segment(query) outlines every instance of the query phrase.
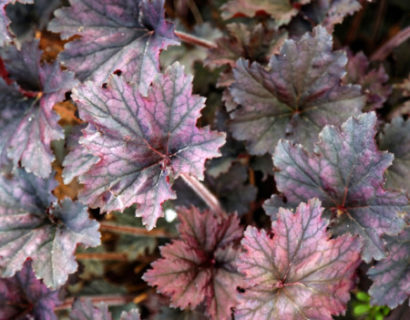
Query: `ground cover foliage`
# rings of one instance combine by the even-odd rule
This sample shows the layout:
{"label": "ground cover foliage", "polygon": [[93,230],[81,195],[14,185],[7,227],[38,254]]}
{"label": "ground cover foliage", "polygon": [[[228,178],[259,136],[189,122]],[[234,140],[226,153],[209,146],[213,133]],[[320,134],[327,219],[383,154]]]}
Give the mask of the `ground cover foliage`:
{"label": "ground cover foliage", "polygon": [[410,188],[410,7],[407,1],[327,0],[173,0],[0,0],[0,320],[17,319],[210,319],[214,320],[323,319],[405,319],[410,311]]}

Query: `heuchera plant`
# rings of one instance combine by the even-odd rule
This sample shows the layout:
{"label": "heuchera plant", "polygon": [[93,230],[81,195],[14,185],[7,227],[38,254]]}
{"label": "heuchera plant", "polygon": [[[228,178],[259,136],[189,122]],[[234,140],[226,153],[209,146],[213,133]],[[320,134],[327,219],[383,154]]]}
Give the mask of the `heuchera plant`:
{"label": "heuchera plant", "polygon": [[[23,319],[102,319],[113,320],[166,319],[258,320],[279,319],[361,319],[356,297],[366,296],[366,310],[385,310],[376,316],[397,319],[410,312],[410,202],[410,62],[408,52],[410,6],[404,1],[330,0],[177,0],[0,0],[0,320]],[[396,13],[400,20],[383,19],[388,10]]]}

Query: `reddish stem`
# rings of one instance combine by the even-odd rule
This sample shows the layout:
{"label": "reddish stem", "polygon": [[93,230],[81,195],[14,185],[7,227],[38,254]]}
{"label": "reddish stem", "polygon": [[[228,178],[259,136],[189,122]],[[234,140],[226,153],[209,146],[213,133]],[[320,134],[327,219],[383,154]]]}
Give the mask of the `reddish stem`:
{"label": "reddish stem", "polygon": [[[95,304],[102,302],[103,302],[109,306],[118,306],[126,304],[133,301],[135,297],[134,295],[101,295],[97,296],[81,296],[81,298],[91,299],[92,303]],[[73,303],[75,298],[71,297],[64,300],[63,303],[56,307],[55,308],[54,310],[57,311],[68,309],[71,309]]]}
{"label": "reddish stem", "polygon": [[380,60],[379,61],[383,60],[390,54],[392,50],[403,43],[408,39],[410,38],[410,26],[409,26],[399,32],[389,40],[385,43],[374,53],[372,55],[370,59],[374,61]]}
{"label": "reddish stem", "polygon": [[115,233],[126,234],[134,235],[135,236],[158,237],[159,237],[169,238],[173,236],[171,235],[164,230],[162,229],[158,229],[150,230],[150,231],[144,228],[133,227],[129,226],[125,226],[108,223],[103,222],[101,223],[100,224],[100,230],[103,231],[107,231]]}
{"label": "reddish stem", "polygon": [[208,49],[216,48],[217,46],[216,44],[212,42],[205,39],[200,38],[193,35],[191,35],[181,31],[175,31],[175,35],[179,38],[184,42],[195,45],[198,45],[204,47]]}

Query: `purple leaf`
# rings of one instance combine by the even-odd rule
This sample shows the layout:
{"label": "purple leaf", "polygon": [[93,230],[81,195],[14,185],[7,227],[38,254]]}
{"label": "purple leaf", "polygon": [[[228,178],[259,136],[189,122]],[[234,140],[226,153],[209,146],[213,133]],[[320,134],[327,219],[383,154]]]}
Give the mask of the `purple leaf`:
{"label": "purple leaf", "polygon": [[309,23],[314,22],[322,25],[332,34],[335,25],[340,23],[344,20],[346,16],[351,15],[358,11],[361,7],[360,1],[356,0],[317,0],[313,2],[304,9],[302,9],[303,14],[307,16]]}
{"label": "purple leaf", "polygon": [[33,268],[37,277],[43,279],[47,286],[53,288],[59,287],[65,283],[69,274],[75,272],[77,268],[74,253],[76,246],[81,243],[86,246],[96,246],[100,244],[99,224],[95,221],[89,219],[86,207],[69,199],[65,199],[59,204],[51,193],[57,184],[55,180],[51,178],[44,180],[22,170],[18,170],[13,178],[0,177],[0,269],[2,277],[10,277],[22,268],[24,261],[28,258],[33,259]]}
{"label": "purple leaf", "polygon": [[180,209],[178,213],[181,221],[179,228],[181,238],[161,248],[162,258],[154,262],[151,269],[144,274],[143,279],[153,286],[158,286],[158,292],[170,297],[172,306],[176,307],[193,309],[203,302],[211,319],[231,319],[231,308],[236,305],[236,299],[233,293],[236,291],[236,287],[240,284],[241,278],[232,264],[237,254],[236,246],[242,236],[242,229],[239,225],[239,220],[235,215],[225,216],[208,211],[201,213],[193,206],[191,209]]}
{"label": "purple leaf", "polygon": [[410,297],[410,264],[409,260],[410,254],[410,225],[408,225],[397,237],[386,237],[389,254],[386,258],[377,263],[374,267],[370,268],[367,274],[374,282],[370,288],[369,293],[371,296],[371,303],[375,305],[387,305],[393,309]]}
{"label": "purple leaf", "polygon": [[118,0],[114,2],[110,0],[70,0],[71,7],[55,10],[55,18],[49,25],[49,31],[61,33],[63,40],[76,35],[82,37],[66,44],[64,51],[60,54],[60,58],[65,65],[74,72],[80,80],[92,80],[100,84],[106,81],[111,73],[118,69],[126,73],[129,80],[139,84],[139,88],[143,94],[147,92],[149,85],[159,70],[159,53],[169,45],[178,43],[174,34],[173,25],[165,20],[163,5],[165,0]]}
{"label": "purple leaf", "polygon": [[[342,125],[341,130],[332,126],[326,126],[321,132],[313,154],[308,153],[302,146],[293,144],[287,141],[280,141],[273,157],[274,164],[277,170],[275,177],[278,190],[286,197],[288,206],[295,206],[301,201],[306,201],[313,197],[319,198],[327,213],[333,217],[332,230],[335,234],[348,233],[359,235],[363,241],[364,245],[362,256],[367,263],[373,258],[380,261],[385,255],[384,248],[381,236],[385,234],[394,235],[399,233],[404,226],[403,216],[405,211],[409,210],[408,201],[405,195],[383,190],[384,171],[390,166],[393,159],[392,155],[378,150],[374,139],[375,131],[376,117],[374,113],[367,113],[354,118],[350,118]],[[266,212],[274,217],[279,201],[275,195],[267,204]]]}
{"label": "purple leaf", "polygon": [[369,69],[369,61],[362,51],[355,55],[348,54],[347,73],[343,83],[361,84],[362,92],[366,95],[367,99],[365,110],[369,111],[381,108],[391,93],[391,86],[386,84],[388,77],[382,65],[377,69]]}
{"label": "purple leaf", "polygon": [[225,142],[224,134],[212,131],[208,128],[197,129],[196,123],[204,104],[204,99],[192,94],[191,77],[184,74],[183,69],[177,63],[168,69],[163,75],[159,75],[150,88],[147,97],[141,96],[136,85],[131,85],[121,77],[113,76],[110,80],[106,89],[98,87],[89,82],[73,91],[73,98],[78,104],[81,117],[90,123],[84,131],[80,144],[89,153],[101,159],[78,178],[84,186],[79,199],[92,207],[99,207],[104,211],[122,210],[138,202],[137,216],[142,216],[144,224],[150,229],[154,227],[158,217],[163,215],[161,204],[166,200],[175,198],[175,194],[171,187],[172,182],[182,173],[191,174],[201,179],[203,178],[204,163],[208,158],[219,156],[218,148]]}
{"label": "purple leaf", "polygon": [[20,51],[12,46],[1,49],[1,54],[10,78],[17,81],[20,88],[14,84],[8,85],[0,78],[0,97],[3,103],[0,109],[0,155],[0,166],[5,168],[10,160],[15,169],[21,164],[26,170],[44,178],[48,177],[51,173],[51,164],[55,157],[50,147],[51,141],[64,138],[62,130],[58,124],[58,115],[52,110],[55,103],[64,100],[64,94],[76,84],[72,72],[61,71],[58,63],[50,64],[40,62],[41,52],[38,48],[38,41],[24,43]]}
{"label": "purple leaf", "polygon": [[0,278],[0,319],[32,319],[27,316],[32,316],[33,319],[50,320],[57,320],[54,310],[55,306],[59,303],[58,296],[58,292],[49,290],[41,281],[36,278],[32,270],[30,261],[26,261],[22,269],[11,278]]}
{"label": "purple leaf", "polygon": [[87,126],[83,125],[81,126],[76,126],[71,133],[67,140],[67,150],[68,154],[64,157],[63,166],[64,168],[62,173],[64,184],[69,184],[76,176],[81,175],[85,173],[94,165],[99,161],[99,157],[93,155],[88,153],[86,149],[80,147],[80,140],[82,135],[81,130]]}
{"label": "purple leaf", "polygon": [[336,315],[345,312],[347,302],[350,298],[349,291],[354,285],[354,272],[360,262],[360,242],[356,239],[346,235],[330,240],[326,230],[329,222],[321,218],[323,210],[318,199],[312,199],[306,204],[301,202],[295,213],[286,209],[280,209],[277,221],[273,222],[272,227],[273,238],[264,230],[249,226],[246,230],[242,245],[245,251],[240,254],[237,261],[239,271],[245,275],[244,288],[244,293],[240,295],[240,303],[236,309],[236,319],[258,320],[279,319],[332,319],[332,315]]}
{"label": "purple leaf", "polygon": [[386,183],[389,188],[398,189],[403,189],[410,194],[410,119],[405,120],[401,117],[397,117],[392,120],[391,124],[386,124],[379,136],[379,143],[380,149],[389,151],[394,154],[394,160],[392,166],[387,171],[387,181]]}
{"label": "purple leaf", "polygon": [[303,5],[308,3],[312,0],[298,0],[294,1],[284,0],[231,0],[222,7],[222,16],[225,20],[235,16],[247,16],[252,17],[256,14],[262,11],[265,12],[271,16],[276,20],[277,25],[287,24],[293,16],[295,16],[298,12],[295,5]]}
{"label": "purple leaf", "polygon": [[238,60],[234,73],[235,81],[229,89],[234,101],[242,106],[231,113],[231,128],[236,139],[247,141],[247,146],[251,154],[262,154],[273,151],[279,138],[286,137],[311,147],[316,138],[319,131],[327,124],[340,124],[350,116],[359,113],[364,104],[365,97],[360,94],[360,86],[340,86],[340,81],[345,72],[344,68],[347,61],[345,53],[340,51],[332,52],[332,38],[323,27],[316,27],[312,35],[306,34],[298,41],[286,40],[279,55],[272,56],[267,71],[265,67],[255,62],[250,65],[246,60]]}
{"label": "purple leaf", "polygon": [[29,4],[33,3],[34,0],[0,0],[0,48],[11,41],[11,37],[9,32],[8,29],[10,22],[9,18],[7,17],[5,8],[8,4],[12,4],[18,2],[25,4]]}
{"label": "purple leaf", "polygon": [[[96,320],[111,320],[113,319],[111,314],[108,310],[108,306],[101,302],[98,306],[94,306],[90,299],[77,299],[73,305],[72,311],[70,313],[70,320],[90,320],[88,319]],[[140,314],[137,309],[133,309],[128,312],[123,311],[120,320],[140,320]]]}

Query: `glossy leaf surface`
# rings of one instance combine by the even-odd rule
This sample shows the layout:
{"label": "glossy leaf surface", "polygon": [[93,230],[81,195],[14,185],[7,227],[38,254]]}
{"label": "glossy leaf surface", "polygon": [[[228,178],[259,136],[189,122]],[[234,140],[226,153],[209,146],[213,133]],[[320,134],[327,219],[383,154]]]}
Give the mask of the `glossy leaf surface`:
{"label": "glossy leaf surface", "polygon": [[27,316],[26,320],[30,315],[33,319],[52,320],[58,320],[54,312],[54,307],[59,304],[58,292],[49,290],[41,281],[36,278],[32,270],[30,261],[26,261],[21,271],[17,272],[12,278],[0,278],[0,319],[24,319],[19,317],[24,314]]}
{"label": "glossy leaf surface", "polygon": [[71,70],[75,72],[80,80],[91,80],[101,84],[107,80],[111,73],[118,69],[122,70],[130,80],[137,83],[142,93],[146,93],[151,82],[159,70],[159,52],[169,45],[177,43],[172,24],[166,21],[164,17],[163,0],[118,0],[114,1],[108,0],[70,0],[70,7],[60,9],[55,12],[55,18],[49,25],[50,31],[61,33],[63,40],[76,35],[81,37],[68,43],[60,56],[61,61]]}
{"label": "glossy leaf surface", "polygon": [[207,210],[202,213],[193,206],[191,209],[181,209],[177,212],[181,222],[179,229],[181,238],[161,248],[161,258],[152,264],[152,269],[145,273],[143,277],[150,285],[157,286],[158,292],[170,297],[172,306],[176,307],[193,309],[203,302],[211,319],[231,319],[231,308],[236,305],[236,299],[234,293],[241,279],[234,266],[233,262],[237,254],[236,246],[242,236],[242,229],[239,225],[239,220],[235,215],[223,216]]}
{"label": "glossy leaf surface", "polygon": [[86,207],[67,198],[59,204],[51,192],[56,186],[56,181],[52,178],[44,180],[22,170],[18,170],[13,178],[0,177],[0,269],[2,277],[10,277],[22,268],[24,261],[28,258],[33,259],[33,268],[37,277],[43,279],[47,287],[56,288],[62,286],[66,281],[69,274],[75,272],[78,267],[74,257],[75,248],[80,243],[86,246],[96,246],[100,243],[99,224],[95,221],[89,219]]}
{"label": "glossy leaf surface", "polygon": [[247,61],[242,59],[238,60],[234,72],[235,81],[230,88],[230,92],[235,102],[242,106],[231,113],[231,129],[235,138],[241,140],[246,140],[248,149],[253,154],[262,154],[273,151],[278,140],[285,137],[304,144],[310,148],[315,140],[320,130],[327,124],[340,124],[350,116],[359,113],[364,104],[364,97],[360,93],[360,88],[356,86],[340,86],[340,81],[345,72],[346,56],[344,52],[332,52],[332,38],[323,27],[316,27],[312,35],[306,34],[298,41],[286,40],[279,54],[271,57],[268,69],[255,62],[250,65]]}
{"label": "glossy leaf surface", "polygon": [[355,270],[360,262],[360,243],[357,238],[346,235],[334,239],[330,239],[326,231],[329,222],[321,217],[323,211],[319,200],[313,199],[306,204],[301,202],[294,214],[291,210],[280,209],[277,219],[272,225],[273,238],[264,230],[259,230],[251,225],[247,227],[242,244],[245,251],[240,254],[237,262],[238,268],[245,276],[244,287],[245,292],[241,294],[240,304],[236,310],[236,319],[258,320],[279,319],[332,319],[332,315],[336,315],[345,311],[347,302],[350,298],[349,290],[353,288],[353,278]]}
{"label": "glossy leaf surface", "polygon": [[195,124],[204,105],[204,99],[192,94],[191,77],[184,74],[183,68],[176,63],[155,80],[146,97],[140,94],[136,85],[128,84],[122,77],[112,76],[107,88],[96,87],[91,81],[73,91],[73,99],[78,103],[81,117],[89,123],[79,143],[89,153],[101,159],[79,178],[84,187],[79,199],[93,207],[99,207],[104,211],[122,210],[136,203],[139,205],[136,214],[141,217],[149,230],[155,226],[157,218],[163,215],[161,204],[166,200],[176,198],[171,186],[174,179],[182,173],[191,174],[201,179],[203,178],[204,163],[208,158],[219,156],[218,148],[225,142],[224,134],[212,131],[207,127],[198,129]]}
{"label": "glossy leaf surface", "polygon": [[[326,126],[319,135],[319,141],[316,145],[314,154],[309,153],[300,145],[295,145],[287,141],[280,141],[277,147],[273,158],[276,169],[275,178],[278,190],[286,197],[288,206],[295,206],[301,201],[306,201],[313,197],[319,198],[328,214],[333,217],[332,231],[336,234],[349,233],[359,235],[364,243],[362,256],[365,261],[369,261],[373,258],[379,260],[386,256],[381,236],[385,234],[394,235],[399,233],[404,226],[403,216],[409,209],[407,197],[403,194],[390,192],[383,189],[384,180],[383,175],[386,169],[391,165],[393,158],[391,154],[379,151],[375,143],[375,131],[376,117],[374,113],[367,113],[354,118],[350,118],[342,125],[341,129],[331,126]],[[278,205],[278,197],[274,196],[266,205],[270,206],[268,213],[274,217]]]}

